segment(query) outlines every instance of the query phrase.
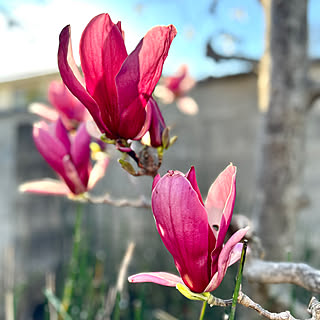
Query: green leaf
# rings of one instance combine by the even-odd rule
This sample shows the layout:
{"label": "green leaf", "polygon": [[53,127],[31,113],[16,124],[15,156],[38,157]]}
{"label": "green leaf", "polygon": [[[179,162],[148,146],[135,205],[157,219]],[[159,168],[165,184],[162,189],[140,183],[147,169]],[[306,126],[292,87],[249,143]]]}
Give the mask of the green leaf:
{"label": "green leaf", "polygon": [[128,173],[132,175],[136,175],[136,172],[133,167],[128,161],[121,159],[118,160],[118,161],[123,169],[128,172]]}

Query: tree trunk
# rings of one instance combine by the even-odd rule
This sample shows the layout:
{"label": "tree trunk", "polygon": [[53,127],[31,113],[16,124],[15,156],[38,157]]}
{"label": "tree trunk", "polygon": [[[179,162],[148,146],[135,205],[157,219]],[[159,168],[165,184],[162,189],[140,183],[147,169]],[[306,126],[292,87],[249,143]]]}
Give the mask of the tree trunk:
{"label": "tree trunk", "polygon": [[263,121],[259,154],[257,186],[255,198],[254,217],[259,236],[266,251],[266,258],[285,260],[293,242],[296,225],[296,218],[301,197],[301,187],[305,158],[305,140],[306,118],[308,106],[310,100],[307,88],[308,59],[307,54],[307,0],[261,0],[265,10],[266,29],[265,42],[265,52],[260,64],[259,77],[259,102],[263,112]]}

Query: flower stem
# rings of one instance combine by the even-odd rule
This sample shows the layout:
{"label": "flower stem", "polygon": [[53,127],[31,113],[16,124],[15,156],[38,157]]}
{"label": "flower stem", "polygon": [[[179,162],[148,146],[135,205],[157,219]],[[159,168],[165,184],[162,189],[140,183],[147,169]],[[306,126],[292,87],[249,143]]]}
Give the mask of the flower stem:
{"label": "flower stem", "polygon": [[68,274],[67,279],[65,283],[62,301],[62,305],[67,313],[69,308],[71,301],[74,288],[74,284],[77,272],[77,267],[79,255],[81,236],[82,209],[82,204],[78,202],[76,209],[76,217],[74,229],[73,242],[73,246],[72,253],[70,261]]}
{"label": "flower stem", "polygon": [[200,316],[199,315],[199,320],[203,320],[204,318],[204,316],[206,308],[207,303],[208,302],[204,301],[202,306]]}
{"label": "flower stem", "polygon": [[236,283],[233,295],[231,311],[230,313],[229,320],[234,320],[235,316],[236,307],[238,299],[239,292],[242,279],[243,269],[245,260],[247,245],[247,240],[244,240],[242,251],[241,255],[240,264],[237,276]]}

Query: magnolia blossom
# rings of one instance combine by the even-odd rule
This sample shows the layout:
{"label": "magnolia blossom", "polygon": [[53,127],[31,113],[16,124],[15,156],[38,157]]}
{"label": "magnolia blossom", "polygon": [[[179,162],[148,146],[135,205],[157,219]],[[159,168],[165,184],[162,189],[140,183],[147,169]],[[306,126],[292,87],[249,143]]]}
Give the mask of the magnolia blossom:
{"label": "magnolia blossom", "polygon": [[181,65],[176,74],[175,75],[162,78],[161,84],[156,87],[155,94],[165,104],[169,104],[175,101],[179,110],[185,114],[194,115],[198,113],[198,106],[195,100],[186,94],[194,87],[196,81],[190,76],[187,65]]}
{"label": "magnolia blossom", "polygon": [[56,81],[52,81],[49,86],[48,93],[48,97],[49,101],[54,108],[54,109],[46,105],[39,103],[32,103],[29,108],[31,112],[36,114],[47,120],[52,121],[57,121],[59,117],[60,117],[67,129],[70,130],[77,128],[79,124],[88,120],[89,120],[90,116],[88,112],[84,106],[68,89],[62,82]]}
{"label": "magnolia blossom", "polygon": [[33,130],[33,135],[34,141],[39,152],[56,173],[60,176],[61,180],[46,179],[38,181],[27,182],[21,185],[19,189],[23,192],[28,192],[52,194],[67,195],[79,195],[93,188],[97,181],[103,177],[109,161],[107,157],[98,160],[92,169],[90,158],[90,137],[83,122],[74,135],[70,135],[60,119],[55,122],[48,125],[48,124],[42,121],[34,125]]}
{"label": "magnolia blossom", "polygon": [[230,164],[218,177],[209,189],[207,200],[203,202],[197,183],[193,166],[186,175],[178,171],[170,171],[160,179],[159,175],[154,178],[152,197],[152,208],[157,228],[161,238],[164,244],[173,257],[175,264],[180,276],[164,272],[141,273],[129,277],[129,282],[152,282],[167,286],[175,286],[179,283],[183,283],[192,291],[198,293],[213,291],[219,286],[229,266],[240,259],[242,247],[241,240],[249,228],[240,229],[224,244],[225,237],[232,217],[236,193],[236,167]]}
{"label": "magnolia blossom", "polygon": [[139,43],[134,51],[128,56],[124,42],[124,34],[121,27],[121,23],[114,24],[108,14],[100,14],[91,20],[83,32],[80,43],[80,53],[81,65],[84,77],[80,74],[73,57],[70,35],[70,26],[66,26],[61,33],[58,54],[58,65],[62,79],[71,92],[82,102],[89,111],[101,132],[105,134],[109,139],[125,139],[140,140],[149,129],[152,111],[148,102],[155,87],[161,75],[163,65],[172,41],[176,34],[174,25],[153,27]]}

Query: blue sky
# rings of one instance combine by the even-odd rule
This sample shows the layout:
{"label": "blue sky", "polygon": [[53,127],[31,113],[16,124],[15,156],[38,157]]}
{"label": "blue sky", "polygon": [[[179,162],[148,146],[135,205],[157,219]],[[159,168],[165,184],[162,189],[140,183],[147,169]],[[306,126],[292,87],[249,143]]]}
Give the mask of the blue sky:
{"label": "blue sky", "polygon": [[[258,58],[263,52],[264,32],[263,12],[258,0],[218,0],[214,13],[210,13],[210,7],[215,0],[66,0],[0,0],[0,40],[3,45],[0,54],[0,80],[16,78],[34,73],[39,73],[56,70],[56,55],[59,31],[67,24],[71,24],[74,52],[78,51],[78,43],[83,29],[92,17],[102,12],[108,12],[114,21],[121,20],[126,36],[126,40],[129,51],[133,49],[143,35],[152,27],[156,25],[174,24],[179,32],[174,40],[164,67],[164,74],[173,73],[181,63],[187,63],[193,76],[199,79],[209,76],[219,76],[245,70],[245,65],[234,62],[216,64],[210,59],[205,57],[205,47],[207,39],[212,39],[212,43],[219,52],[226,54],[236,53]],[[320,9],[320,0],[311,0],[309,8],[310,24],[310,49],[313,56],[320,56],[320,21],[317,14]],[[9,28],[7,19],[8,14],[19,25]]]}

